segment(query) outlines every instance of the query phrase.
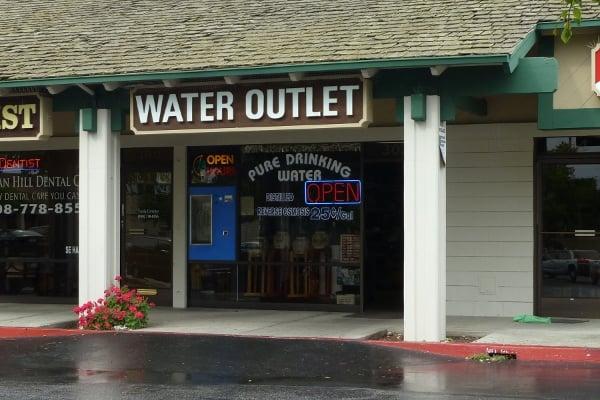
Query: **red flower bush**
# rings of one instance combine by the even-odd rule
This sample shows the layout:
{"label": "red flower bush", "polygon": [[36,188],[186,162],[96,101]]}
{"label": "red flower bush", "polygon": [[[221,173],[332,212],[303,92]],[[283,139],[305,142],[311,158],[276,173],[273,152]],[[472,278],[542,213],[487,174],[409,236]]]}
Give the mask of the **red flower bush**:
{"label": "red flower bush", "polygon": [[[89,301],[79,306],[73,307],[73,312],[79,316],[78,325],[80,329],[97,330],[112,330],[116,326],[125,327],[129,329],[137,329],[145,327],[148,322],[148,315],[150,308],[154,307],[154,304],[148,301],[146,297],[139,295],[135,289],[130,289],[126,286],[120,287],[116,285],[112,285],[109,289],[105,290],[104,298],[100,298],[95,301]],[[116,276],[115,280],[117,283],[121,281],[121,276]]]}

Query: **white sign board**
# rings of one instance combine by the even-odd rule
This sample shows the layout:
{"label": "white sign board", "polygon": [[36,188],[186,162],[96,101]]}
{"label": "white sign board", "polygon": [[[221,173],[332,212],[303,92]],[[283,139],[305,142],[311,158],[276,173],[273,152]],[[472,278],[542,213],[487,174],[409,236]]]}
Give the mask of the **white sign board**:
{"label": "white sign board", "polygon": [[444,121],[440,124],[439,133],[439,142],[440,154],[444,165],[446,165],[447,152],[446,147],[447,149],[446,136],[446,121]]}
{"label": "white sign board", "polygon": [[591,68],[592,82],[592,89],[598,97],[600,94],[600,43],[591,50],[591,58],[592,64]]}

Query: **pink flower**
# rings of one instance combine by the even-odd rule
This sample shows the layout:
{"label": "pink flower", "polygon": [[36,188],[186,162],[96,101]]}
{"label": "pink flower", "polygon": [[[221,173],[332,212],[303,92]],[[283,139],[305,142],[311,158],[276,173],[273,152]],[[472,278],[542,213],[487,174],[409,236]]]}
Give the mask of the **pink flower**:
{"label": "pink flower", "polygon": [[137,312],[137,307],[133,305],[129,306],[129,311],[134,312],[134,313]]}
{"label": "pink flower", "polygon": [[135,317],[136,319],[140,319],[140,320],[144,318],[144,314],[143,313],[138,311],[138,312],[135,313]]}
{"label": "pink flower", "polygon": [[119,275],[116,275],[114,278],[115,281],[120,282],[122,279],[123,278]]}

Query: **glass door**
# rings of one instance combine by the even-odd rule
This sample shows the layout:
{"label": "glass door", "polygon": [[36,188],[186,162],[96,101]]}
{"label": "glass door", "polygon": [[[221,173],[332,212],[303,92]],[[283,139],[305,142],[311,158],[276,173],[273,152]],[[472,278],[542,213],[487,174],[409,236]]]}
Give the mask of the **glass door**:
{"label": "glass door", "polygon": [[172,305],[172,267],[173,263],[172,248],[172,213],[173,196],[172,192],[173,160],[172,148],[147,148],[145,149],[124,149],[122,153],[122,230],[121,273],[124,283],[133,288],[137,288],[143,294],[151,296],[152,301],[160,305],[168,306]]}
{"label": "glass door", "polygon": [[600,159],[595,160],[588,157],[573,157],[565,159],[554,159],[542,160],[538,167],[540,174],[538,226],[538,277],[538,311],[541,315],[571,317],[600,317]]}
{"label": "glass door", "polygon": [[365,150],[364,169],[364,179],[365,201],[364,205],[365,219],[364,229],[366,242],[364,260],[365,258],[364,286],[365,290],[364,309],[368,311],[403,311],[403,290],[404,286],[403,249],[403,143],[368,143],[363,146]]}

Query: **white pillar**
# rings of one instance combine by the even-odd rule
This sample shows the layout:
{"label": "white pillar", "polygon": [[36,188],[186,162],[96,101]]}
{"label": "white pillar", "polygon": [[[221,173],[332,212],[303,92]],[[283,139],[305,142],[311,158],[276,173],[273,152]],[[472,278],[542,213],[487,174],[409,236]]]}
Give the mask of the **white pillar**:
{"label": "white pillar", "polygon": [[111,131],[111,111],[106,109],[98,109],[97,114],[97,125],[96,132],[83,131],[83,113],[80,114],[79,175],[79,303],[94,300],[102,296],[105,289],[113,283],[114,276],[118,274],[120,269],[120,212],[120,134]]}
{"label": "white pillar", "polygon": [[187,240],[187,218],[186,214],[187,206],[187,169],[186,165],[187,153],[185,146],[174,146],[173,188],[173,308],[187,308]]}
{"label": "white pillar", "polygon": [[411,117],[411,97],[404,97],[404,338],[408,341],[426,341],[433,342],[445,340],[446,330],[446,173],[440,154],[439,143],[440,111],[440,96],[426,96],[426,121],[414,121]]}

